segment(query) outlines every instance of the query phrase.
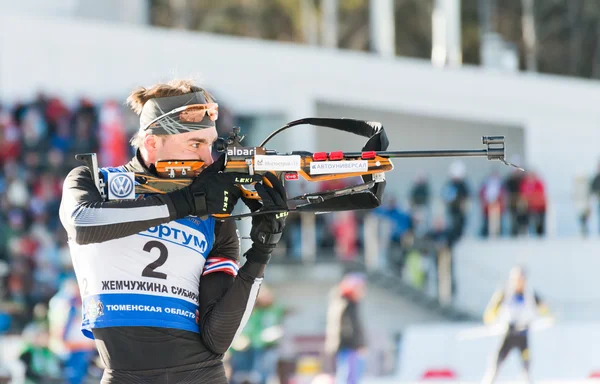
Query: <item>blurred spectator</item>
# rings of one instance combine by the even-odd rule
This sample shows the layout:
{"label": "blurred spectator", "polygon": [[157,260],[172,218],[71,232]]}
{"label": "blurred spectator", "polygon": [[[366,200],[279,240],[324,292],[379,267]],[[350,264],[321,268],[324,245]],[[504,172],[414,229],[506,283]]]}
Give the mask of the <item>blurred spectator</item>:
{"label": "blurred spectator", "polygon": [[8,111],[4,109],[0,105],[0,166],[3,167],[6,162],[16,160],[20,154],[21,148],[21,132],[17,127]]}
{"label": "blurred spectator", "polygon": [[448,231],[446,227],[445,221],[443,217],[436,217],[433,221],[431,228],[427,232],[423,238],[436,248],[447,248],[449,244]]}
{"label": "blurred spectator", "polygon": [[462,237],[466,224],[466,220],[468,205],[468,200],[471,193],[466,178],[466,167],[464,162],[456,160],[450,165],[450,179],[445,185],[442,192],[442,198],[446,205],[447,211],[449,218],[449,232],[450,240],[453,244]]}
{"label": "blurred spectator", "polygon": [[[440,281],[446,278],[450,279],[450,294],[455,293],[456,284],[453,266],[453,260],[450,247],[450,241],[448,232],[446,228],[445,222],[443,217],[435,217],[432,226],[426,233],[422,240],[424,244],[423,249],[427,253],[433,264],[433,269],[436,279],[434,285],[439,295],[439,287]],[[449,256],[449,261],[448,270],[440,270],[440,259],[444,256]]]}
{"label": "blurred spectator", "polygon": [[521,184],[520,191],[523,199],[527,206],[528,220],[528,224],[533,226],[534,233],[540,236],[545,234],[546,202],[545,188],[543,183],[534,171],[528,171],[524,179]]}
{"label": "blurred spectator", "polygon": [[19,356],[19,360],[25,365],[25,384],[58,384],[63,383],[62,376],[62,369],[59,358],[51,351],[48,345],[49,339],[48,331],[47,327],[39,323],[32,323],[25,328],[23,335],[25,345],[24,349]]}
{"label": "blurred spectator", "polygon": [[262,285],[257,298],[255,307],[246,325],[241,333],[234,341],[230,351],[231,378],[233,383],[242,383],[249,382],[259,384],[265,384],[277,375],[277,365],[279,357],[279,344],[283,336],[283,321],[286,310],[276,302],[273,293],[266,285]]}
{"label": "blurred spectator", "polygon": [[405,265],[406,257],[406,245],[411,243],[414,227],[413,222],[413,218],[410,213],[404,210],[399,206],[395,197],[391,196],[385,200],[383,204],[376,208],[373,213],[381,219],[385,220],[389,228],[382,232],[385,237],[380,245],[388,251],[387,258],[387,263],[396,273],[401,274]]}
{"label": "blurred spectator", "polygon": [[591,203],[590,199],[592,191],[591,191],[589,179],[586,175],[579,174],[575,176],[574,185],[573,197],[576,208],[576,213],[580,228],[580,233],[584,236],[589,235],[589,219],[591,215]]}
{"label": "blurred spectator", "polygon": [[[127,144],[128,140],[121,111],[116,102],[112,101],[107,101],[101,107],[99,120],[100,130],[99,166],[111,166],[115,164],[124,164],[128,162],[130,158]],[[94,121],[90,121],[82,126],[86,129],[92,125]],[[89,117],[91,120],[93,117]]]}
{"label": "blurred spectator", "polygon": [[19,309],[11,306],[8,301],[8,292],[6,286],[6,278],[9,272],[8,267],[8,263],[4,261],[0,260],[0,336],[10,330],[12,323],[12,319],[13,313]]}
{"label": "blurred spectator", "polygon": [[360,311],[362,301],[366,293],[366,279],[364,275],[356,273],[348,273],[332,291],[328,305],[325,350],[326,354],[333,360],[336,383],[346,383],[350,384],[359,383],[364,374],[367,348],[365,329]]}
{"label": "blurred spectator", "polygon": [[76,278],[68,277],[62,283],[58,292],[49,301],[50,347],[61,359],[64,366],[64,374],[65,382],[69,384],[80,384],[84,382],[93,359],[97,356],[97,352],[94,341],[84,336],[80,330],[82,315],[82,305]]}
{"label": "blurred spectator", "polygon": [[490,224],[492,224],[492,235],[502,235],[502,227],[501,223],[502,217],[502,213],[504,210],[505,192],[502,181],[498,172],[494,170],[487,179],[485,179],[480,190],[479,195],[481,201],[482,213],[482,224],[481,235],[487,238],[490,234]]}
{"label": "blurred spectator", "polygon": [[402,238],[414,229],[413,222],[413,218],[410,213],[402,209],[398,203],[396,198],[392,196],[383,204],[376,208],[374,212],[378,215],[391,221],[392,225],[391,238],[392,242],[400,244],[402,242]]}
{"label": "blurred spectator", "polygon": [[428,261],[420,251],[418,248],[410,248],[407,252],[405,261],[405,265],[402,271],[403,280],[413,287],[419,289],[424,290],[427,279],[427,273],[430,265],[426,262]]}
{"label": "blurred spectator", "polygon": [[410,208],[414,222],[415,231],[417,235],[421,235],[430,224],[430,199],[431,195],[429,182],[426,176],[423,172],[417,173],[417,175],[410,191]]}
{"label": "blurred spectator", "polygon": [[[527,210],[522,198],[521,197],[521,184],[525,175],[521,170],[514,169],[505,180],[504,186],[507,194],[507,210],[509,218],[509,232],[511,236],[516,236],[524,231],[527,224]],[[520,164],[520,159],[516,157],[510,160],[515,164]]]}
{"label": "blurred spectator", "polygon": [[[336,257],[340,260],[349,261],[355,260],[360,247],[360,221],[361,217],[359,212],[349,211],[351,213],[345,212],[334,212],[327,214],[316,216],[318,246],[323,249],[331,249]],[[335,190],[362,183],[362,179],[358,177],[352,178],[333,179],[315,183],[315,186],[306,185],[308,188],[316,190],[309,192],[322,192]]]}
{"label": "blurred spectator", "polygon": [[345,261],[354,261],[358,254],[358,245],[357,241],[359,224],[356,215],[355,211],[341,211],[332,213],[332,219],[330,230],[333,235],[335,240],[334,247],[335,254],[338,260]]}

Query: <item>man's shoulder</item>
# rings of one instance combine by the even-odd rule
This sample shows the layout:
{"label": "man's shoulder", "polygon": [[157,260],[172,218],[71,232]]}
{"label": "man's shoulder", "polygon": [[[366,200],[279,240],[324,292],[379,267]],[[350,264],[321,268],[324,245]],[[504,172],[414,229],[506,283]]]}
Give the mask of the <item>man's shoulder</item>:
{"label": "man's shoulder", "polygon": [[67,174],[64,180],[64,185],[67,187],[75,187],[85,183],[89,181],[93,181],[92,173],[90,169],[85,165],[80,165],[70,170]]}
{"label": "man's shoulder", "polygon": [[[75,178],[82,177],[91,178],[92,174],[92,170],[86,165],[80,165],[73,168],[68,172],[67,177]],[[119,166],[111,166],[99,167],[98,169],[101,173],[124,172],[128,172],[124,164]]]}
{"label": "man's shoulder", "polygon": [[80,165],[78,166],[73,168],[68,172],[67,177],[87,176],[91,176],[91,170],[85,165]]}

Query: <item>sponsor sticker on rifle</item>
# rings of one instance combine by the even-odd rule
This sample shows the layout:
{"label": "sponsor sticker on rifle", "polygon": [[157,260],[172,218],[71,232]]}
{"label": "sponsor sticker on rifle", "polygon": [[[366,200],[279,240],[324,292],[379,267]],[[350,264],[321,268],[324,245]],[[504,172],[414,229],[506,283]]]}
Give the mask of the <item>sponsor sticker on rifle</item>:
{"label": "sponsor sticker on rifle", "polygon": [[108,200],[114,200],[135,199],[135,181],[133,172],[108,172]]}
{"label": "sponsor sticker on rifle", "polygon": [[300,155],[255,155],[254,169],[257,171],[299,171],[301,167],[301,159]]}
{"label": "sponsor sticker on rifle", "polygon": [[310,162],[310,175],[325,174],[351,173],[356,172],[364,172],[368,170],[368,160],[352,160],[348,161],[326,161]]}
{"label": "sponsor sticker on rifle", "polygon": [[250,156],[254,155],[255,151],[255,147],[229,147],[228,146],[227,151],[228,156]]}

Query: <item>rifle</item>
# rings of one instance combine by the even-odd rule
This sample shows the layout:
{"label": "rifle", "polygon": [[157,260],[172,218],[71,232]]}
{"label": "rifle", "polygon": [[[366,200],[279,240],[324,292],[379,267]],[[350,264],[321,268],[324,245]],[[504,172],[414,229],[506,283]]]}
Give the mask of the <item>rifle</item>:
{"label": "rifle", "polygon": [[[381,204],[386,184],[385,173],[394,170],[391,158],[440,157],[485,157],[489,160],[498,160],[509,166],[524,170],[505,160],[505,136],[482,136],[482,142],[486,147],[481,149],[455,150],[388,151],[389,140],[381,123],[345,118],[305,118],[290,122],[270,134],[259,146],[245,147],[241,144],[244,138],[239,127],[234,127],[228,138],[219,138],[216,143],[217,151],[226,154],[225,172],[239,172],[251,175],[272,172],[283,182],[302,178],[310,182],[315,182],[356,177],[362,178],[362,183],[342,188],[320,192],[304,194],[288,198],[288,212],[305,212],[322,213],[338,211],[370,209],[377,207]],[[360,152],[319,152],[297,151],[282,153],[265,148],[266,143],[282,131],[303,124],[307,124],[340,130],[369,138]],[[162,160],[155,163],[156,176],[139,173],[134,174],[135,195],[162,194],[187,186],[206,167],[200,160]],[[92,172],[97,187],[103,197],[107,197],[107,181],[98,169],[96,153],[76,154],[76,159],[85,163]],[[234,215],[214,215],[218,220],[238,219],[277,211],[260,211]],[[239,185],[244,197],[248,199],[260,199],[259,195],[251,188]]]}

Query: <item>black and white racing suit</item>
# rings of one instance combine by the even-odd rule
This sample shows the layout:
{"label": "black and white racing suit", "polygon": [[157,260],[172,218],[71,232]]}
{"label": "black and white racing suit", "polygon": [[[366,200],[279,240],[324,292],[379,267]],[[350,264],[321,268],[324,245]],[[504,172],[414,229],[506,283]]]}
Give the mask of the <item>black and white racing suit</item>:
{"label": "black and white racing suit", "polygon": [[[163,194],[140,196],[132,200],[105,201],[101,196],[87,167],[83,166],[72,169],[65,181],[59,216],[68,234],[71,255],[83,302],[82,332],[95,341],[105,369],[102,383],[227,383],[222,359],[237,333],[243,328],[252,309],[266,265],[248,261],[239,269],[239,235],[234,221],[217,222],[211,218],[204,220],[194,217],[176,219],[173,203]],[[104,175],[126,172],[151,172],[137,154],[130,162],[119,168],[100,168]]]}

